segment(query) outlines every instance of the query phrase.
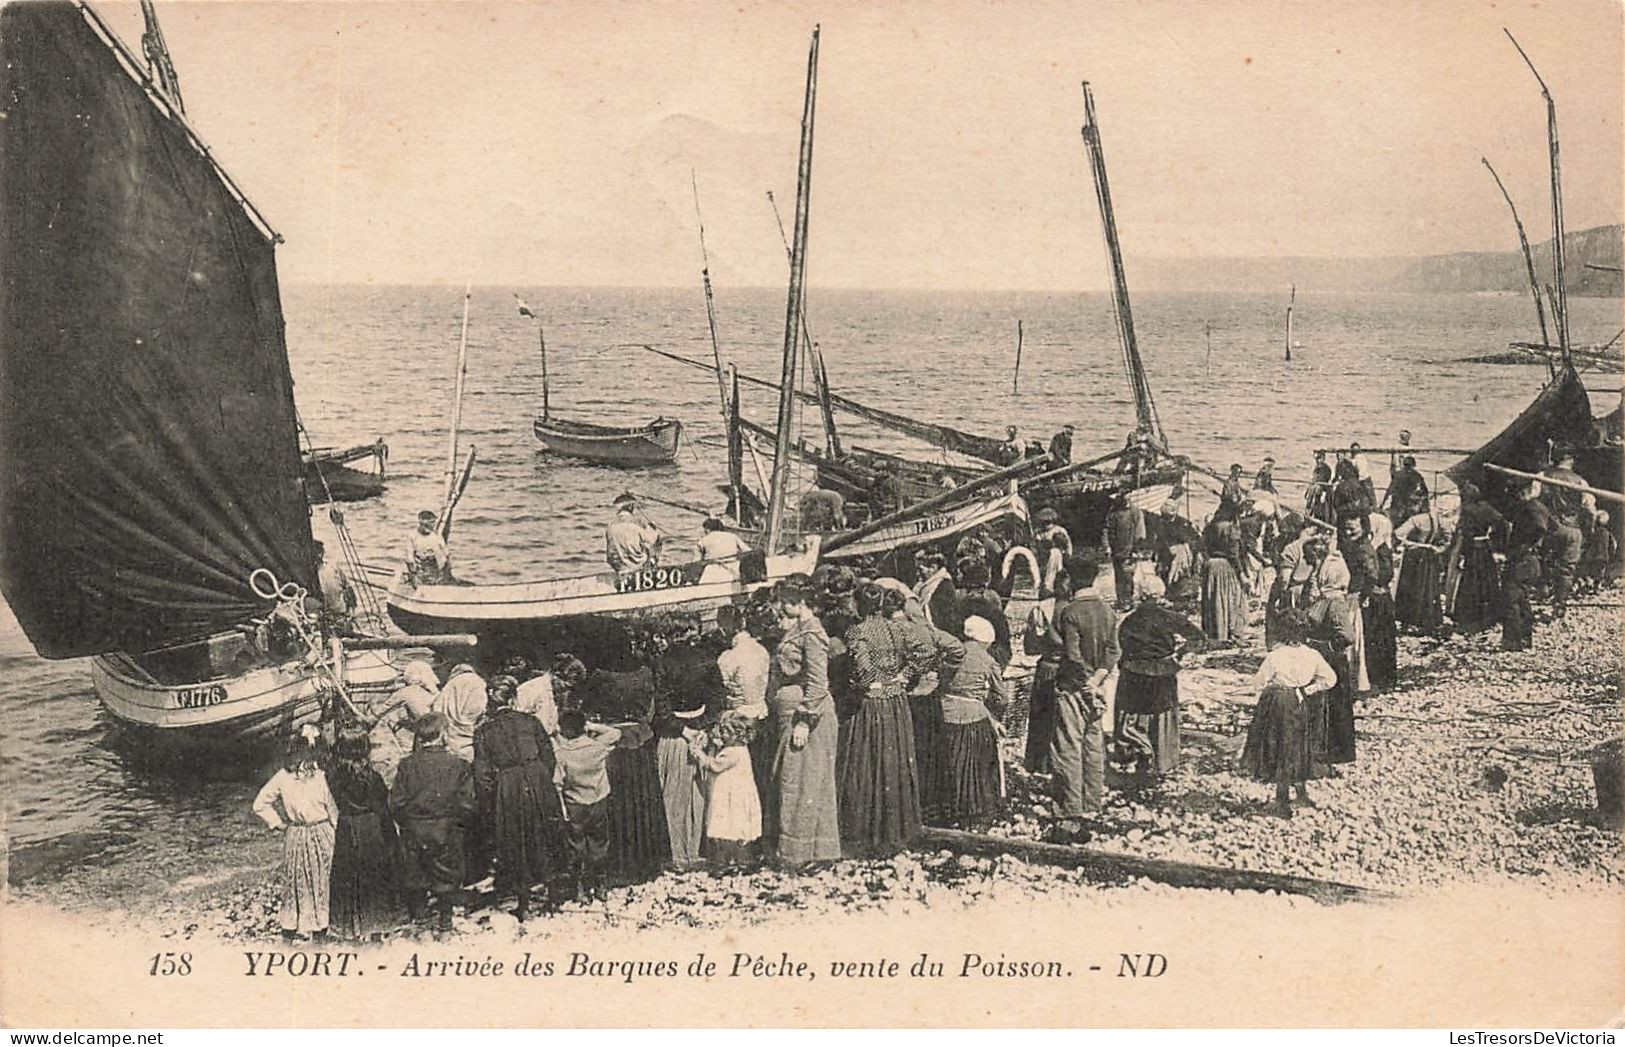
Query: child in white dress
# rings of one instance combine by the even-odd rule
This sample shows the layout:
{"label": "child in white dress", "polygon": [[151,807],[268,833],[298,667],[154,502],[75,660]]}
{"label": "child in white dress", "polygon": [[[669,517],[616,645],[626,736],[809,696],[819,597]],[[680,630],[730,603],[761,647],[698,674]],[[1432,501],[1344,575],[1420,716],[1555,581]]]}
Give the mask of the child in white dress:
{"label": "child in white dress", "polygon": [[702,855],[723,865],[747,864],[752,861],[762,830],[762,813],[748,743],[751,723],[737,717],[726,717],[712,729],[702,749],[695,754],[697,762],[706,773],[707,812]]}

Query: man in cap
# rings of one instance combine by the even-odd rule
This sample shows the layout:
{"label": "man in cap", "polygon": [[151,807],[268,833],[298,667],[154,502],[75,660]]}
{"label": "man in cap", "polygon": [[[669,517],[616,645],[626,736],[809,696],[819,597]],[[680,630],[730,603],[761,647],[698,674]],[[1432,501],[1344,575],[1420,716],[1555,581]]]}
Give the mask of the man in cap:
{"label": "man in cap", "polygon": [[1066,423],[1061,430],[1052,437],[1048,449],[1051,456],[1050,468],[1057,468],[1071,463],[1072,445],[1076,427],[1071,423]]}
{"label": "man in cap", "polygon": [[404,559],[406,581],[415,586],[445,584],[451,581],[450,554],[446,540],[437,527],[437,514],[429,509],[418,513],[416,531],[409,537]]}
{"label": "man in cap", "polygon": [[1099,562],[1087,554],[1069,558],[1065,571],[1077,589],[1076,596],[1055,614],[1054,625],[1062,650],[1056,680],[1054,733],[1050,748],[1057,818],[1061,835],[1087,839],[1079,821],[1099,811],[1103,801],[1105,756],[1102,723],[1106,701],[1103,685],[1119,660],[1115,612],[1092,589],[1099,570]]}
{"label": "man in cap", "polygon": [[1244,499],[1241,479],[1243,471],[1242,465],[1234,462],[1230,467],[1228,477],[1224,483],[1220,498],[1222,504],[1229,506],[1239,511]]}
{"label": "man in cap", "polygon": [[1073,544],[1069,532],[1059,523],[1057,511],[1050,507],[1044,507],[1038,511],[1035,517],[1038,528],[1034,533],[1035,550],[1043,567],[1043,576],[1040,580],[1041,596],[1053,593],[1055,577],[1060,573],[1064,560],[1073,554]]}
{"label": "man in cap", "polygon": [[613,502],[616,512],[605,531],[605,556],[608,564],[617,574],[656,565],[663,536],[661,530],[644,516],[635,496],[628,492],[617,495]]}
{"label": "man in cap", "polygon": [[1331,522],[1330,501],[1329,497],[1332,484],[1333,471],[1326,459],[1326,451],[1317,449],[1314,453],[1314,464],[1310,483],[1305,496],[1306,514],[1313,518],[1325,522]]}
{"label": "man in cap", "polygon": [[1006,427],[1007,438],[1000,451],[1000,460],[1002,465],[1009,466],[1021,461],[1025,454],[1025,447],[1019,436],[1018,427],[1011,425]]}
{"label": "man in cap", "polygon": [[1399,468],[1392,474],[1388,490],[1379,509],[1386,505],[1387,516],[1396,527],[1420,512],[1425,512],[1429,492],[1425,479],[1418,470],[1414,456],[1407,455],[1402,457]]}
{"label": "man in cap", "polygon": [[[1553,617],[1564,618],[1583,549],[1585,532],[1594,524],[1596,509],[1595,497],[1588,493],[1572,490],[1552,484],[1544,484],[1544,499],[1551,515],[1551,530],[1546,542],[1546,558],[1552,573],[1551,597]],[[1543,476],[1563,483],[1585,485],[1585,481],[1574,471],[1574,454],[1564,447],[1556,452],[1553,466],[1544,471]]]}
{"label": "man in cap", "polygon": [[1266,456],[1263,460],[1260,468],[1256,474],[1252,486],[1253,491],[1263,491],[1272,494],[1277,494],[1273,481],[1273,470],[1275,466],[1275,460],[1270,456]]}
{"label": "man in cap", "polygon": [[1106,536],[1114,573],[1116,605],[1119,610],[1130,610],[1133,605],[1133,590],[1132,583],[1136,549],[1146,538],[1146,526],[1143,512],[1129,500],[1126,494],[1119,492],[1113,496],[1112,505],[1106,520]]}
{"label": "man in cap", "polygon": [[400,829],[402,885],[412,919],[420,919],[425,913],[425,896],[431,897],[438,920],[438,931],[444,933],[452,930],[452,908],[460,898],[464,875],[464,829],[478,811],[471,765],[446,750],[447,719],[438,712],[430,712],[415,723],[416,746],[413,752],[401,760],[389,798],[389,810]]}

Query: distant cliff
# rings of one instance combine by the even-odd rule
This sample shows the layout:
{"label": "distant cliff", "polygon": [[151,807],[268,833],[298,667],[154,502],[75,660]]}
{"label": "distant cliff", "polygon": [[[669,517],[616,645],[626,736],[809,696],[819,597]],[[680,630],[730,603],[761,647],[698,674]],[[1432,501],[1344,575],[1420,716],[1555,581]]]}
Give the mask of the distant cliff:
{"label": "distant cliff", "polygon": [[[1275,290],[1288,283],[1319,291],[1359,291],[1429,293],[1527,292],[1527,278],[1520,250],[1501,252],[1467,252],[1419,257],[1317,258],[1275,258],[1253,257],[1191,259],[1153,259],[1131,268],[1130,279],[1137,290]],[[1625,284],[1620,273],[1587,268],[1587,263],[1619,269],[1625,250],[1625,226],[1614,224],[1566,234],[1566,282],[1570,294],[1605,297],[1625,297]],[[1550,278],[1551,240],[1533,246],[1537,277]]]}

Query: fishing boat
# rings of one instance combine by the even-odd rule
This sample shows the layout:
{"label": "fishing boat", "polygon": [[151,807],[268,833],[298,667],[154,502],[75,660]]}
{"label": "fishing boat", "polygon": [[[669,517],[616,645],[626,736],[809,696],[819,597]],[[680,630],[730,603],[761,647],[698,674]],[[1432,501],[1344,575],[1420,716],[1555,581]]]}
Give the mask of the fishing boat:
{"label": "fishing boat", "polygon": [[[154,10],[147,0],[144,65],[91,7],[67,3],[12,4],[0,11],[0,174],[0,392],[7,407],[0,414],[0,587],[35,650],[46,659],[92,657],[92,684],[110,715],[156,741],[232,743],[270,736],[319,716],[326,705],[396,679],[387,652],[334,649],[313,639],[304,596],[318,591],[317,555],[307,502],[274,256],[277,235],[188,123]],[[275,617],[284,627],[279,642],[260,642]]]}
{"label": "fishing boat", "polygon": [[602,465],[628,468],[669,464],[675,460],[684,428],[680,420],[661,416],[643,425],[615,426],[556,417],[551,412],[547,354],[544,331],[540,316],[515,294],[519,314],[534,321],[537,329],[542,371],[542,409],[533,422],[533,431],[543,451]]}
{"label": "fishing boat", "polygon": [[552,417],[545,413],[534,420],[533,430],[544,451],[603,465],[630,467],[668,464],[675,460],[684,428],[680,420],[660,417],[642,426],[616,427]]}
{"label": "fishing boat", "polygon": [[[747,599],[750,594],[794,574],[809,574],[818,562],[819,541],[812,537],[796,548],[787,547],[783,522],[789,460],[787,427],[774,466],[761,549],[732,559],[673,563],[651,563],[630,569],[503,584],[414,584],[407,578],[387,597],[389,617],[406,633],[468,632],[477,635],[489,649],[500,651],[521,644],[529,651],[563,637],[590,639],[627,621],[658,616],[702,614]],[[791,315],[787,321],[786,372],[794,375],[796,349],[794,304],[801,299],[807,198],[809,191],[818,40],[815,28],[810,47],[798,183],[798,222],[791,282]],[[789,417],[793,399],[786,393],[781,396],[781,416]],[[456,460],[457,409],[454,405],[451,459]],[[534,315],[520,300],[521,315]],[[459,376],[464,367],[459,349]]]}
{"label": "fishing boat", "polygon": [[309,448],[302,455],[305,471],[305,486],[312,504],[358,501],[380,496],[385,489],[388,447],[380,438],[373,443],[344,448]]}

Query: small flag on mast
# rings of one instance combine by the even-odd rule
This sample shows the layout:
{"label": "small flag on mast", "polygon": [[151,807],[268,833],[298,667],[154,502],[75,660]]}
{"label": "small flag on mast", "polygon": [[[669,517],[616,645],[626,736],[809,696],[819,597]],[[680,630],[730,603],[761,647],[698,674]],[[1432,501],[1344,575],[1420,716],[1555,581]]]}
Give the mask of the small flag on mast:
{"label": "small flag on mast", "polygon": [[535,318],[535,315],[525,301],[516,294],[514,296],[518,309],[520,315],[528,317]]}

